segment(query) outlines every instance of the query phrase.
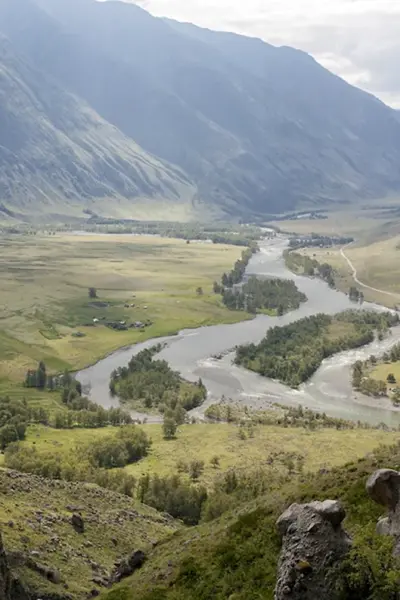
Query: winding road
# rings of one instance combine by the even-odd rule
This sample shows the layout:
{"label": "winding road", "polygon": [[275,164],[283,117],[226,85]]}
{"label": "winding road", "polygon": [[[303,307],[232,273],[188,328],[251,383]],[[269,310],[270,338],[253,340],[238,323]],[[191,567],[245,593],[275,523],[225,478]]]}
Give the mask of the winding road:
{"label": "winding road", "polygon": [[370,286],[364,283],[358,279],[357,275],[357,271],[353,263],[345,253],[344,248],[349,246],[345,246],[341,248],[340,253],[347,263],[352,272],[352,277],[355,282],[363,288],[383,294],[388,295],[397,299],[400,299],[399,294],[394,293],[384,290]]}

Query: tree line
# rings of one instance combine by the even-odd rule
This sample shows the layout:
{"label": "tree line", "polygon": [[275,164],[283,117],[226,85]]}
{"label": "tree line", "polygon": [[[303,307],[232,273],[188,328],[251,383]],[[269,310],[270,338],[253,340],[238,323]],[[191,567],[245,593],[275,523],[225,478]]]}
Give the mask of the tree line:
{"label": "tree line", "polygon": [[[237,347],[235,362],[266,377],[279,380],[292,387],[296,387],[311,377],[324,359],[338,352],[365,345],[373,341],[375,331],[380,331],[399,322],[399,318],[397,314],[366,311],[348,310],[333,317],[329,315],[320,314],[307,317],[283,327],[275,327],[268,330],[266,337],[257,345],[253,344]],[[343,333],[343,322],[348,324],[348,333]]]}
{"label": "tree line", "polygon": [[327,283],[333,289],[335,286],[334,270],[332,266],[327,263],[320,263],[315,259],[299,253],[288,250],[284,251],[284,258],[286,266],[292,271],[296,273],[303,274],[310,277],[318,277]]}
{"label": "tree line", "polygon": [[290,239],[289,246],[292,249],[298,249],[308,247],[331,247],[335,245],[341,245],[341,246],[349,244],[353,242],[354,238],[346,236],[329,236],[313,233],[311,235],[307,236],[294,237]]}
{"label": "tree line", "polygon": [[231,288],[236,284],[238,284],[242,282],[246,269],[250,261],[253,256],[258,250],[258,244],[250,244],[252,245],[241,253],[241,258],[236,261],[232,270],[228,273],[223,273],[221,280],[222,283],[214,282],[214,293],[223,293],[223,290],[228,287]]}
{"label": "tree line", "polygon": [[172,411],[178,423],[185,419],[186,412],[202,404],[207,395],[207,391],[201,380],[196,383],[191,383],[183,380],[179,373],[172,370],[165,360],[154,359],[155,355],[161,351],[161,345],[157,345],[151,348],[143,350],[133,357],[126,367],[119,368],[111,373],[110,386],[110,392],[118,396],[122,402],[132,402],[147,409],[156,409],[160,412]]}
{"label": "tree line", "polygon": [[8,468],[41,476],[52,479],[59,479],[70,481],[92,482],[98,485],[133,497],[136,489],[136,479],[120,468],[135,462],[146,456],[151,446],[151,442],[146,433],[137,426],[133,425],[127,425],[119,429],[114,433],[78,446],[73,450],[64,454],[51,452],[45,452],[38,450],[36,446],[16,442],[9,444],[5,451],[5,464]]}
{"label": "tree line", "polygon": [[49,412],[42,408],[31,408],[25,403],[28,416],[26,423],[39,423],[59,429],[71,429],[76,427],[89,428],[100,428],[110,426],[120,426],[133,423],[129,413],[120,408],[114,408],[106,409],[91,401],[82,394],[82,385],[67,371],[60,375],[49,375],[45,364],[42,360],[35,370],[31,369],[27,371],[24,383],[25,387],[46,390],[60,395],[61,404],[59,410]]}
{"label": "tree line", "polygon": [[230,310],[244,310],[254,314],[259,310],[266,310],[278,315],[282,315],[287,312],[298,308],[302,302],[306,302],[307,298],[305,294],[299,291],[297,287],[293,281],[281,279],[266,279],[262,280],[252,276],[241,287],[233,288],[224,288],[222,294],[224,303]]}

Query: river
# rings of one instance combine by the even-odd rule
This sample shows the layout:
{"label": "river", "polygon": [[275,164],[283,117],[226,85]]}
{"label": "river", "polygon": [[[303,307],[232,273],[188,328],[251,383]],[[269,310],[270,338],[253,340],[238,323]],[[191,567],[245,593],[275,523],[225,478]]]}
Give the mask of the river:
{"label": "river", "polygon": [[[354,393],[351,386],[350,375],[351,364],[356,360],[368,358],[372,354],[381,354],[400,340],[400,326],[393,329],[391,335],[381,342],[376,341],[363,348],[338,354],[324,361],[314,376],[298,390],[293,390],[283,385],[233,364],[233,348],[237,345],[260,342],[270,327],[289,323],[320,312],[333,314],[354,306],[345,294],[329,288],[322,280],[295,275],[286,268],[282,254],[287,245],[287,239],[278,237],[262,242],[260,251],[251,260],[246,271],[247,275],[270,276],[293,279],[300,290],[307,294],[308,300],[298,309],[279,317],[259,315],[252,320],[228,325],[218,325],[183,331],[176,336],[149,340],[115,352],[92,366],[78,373],[77,377],[92,400],[105,407],[118,406],[118,399],[110,396],[108,386],[111,372],[118,367],[126,366],[132,356],[145,348],[151,347],[156,341],[166,344],[158,356],[166,361],[186,379],[196,381],[201,377],[208,390],[208,398],[201,407],[191,412],[194,417],[202,418],[207,407],[224,396],[253,408],[268,408],[272,402],[294,407],[300,404],[313,410],[326,413],[332,416],[377,424],[382,422],[394,427],[400,425],[400,411],[393,408],[389,399],[374,399]],[[158,422],[161,418],[134,412],[137,418],[147,418],[149,422]],[[382,311],[382,307],[365,303],[364,307]],[[211,357],[221,354],[223,358],[219,360]]]}

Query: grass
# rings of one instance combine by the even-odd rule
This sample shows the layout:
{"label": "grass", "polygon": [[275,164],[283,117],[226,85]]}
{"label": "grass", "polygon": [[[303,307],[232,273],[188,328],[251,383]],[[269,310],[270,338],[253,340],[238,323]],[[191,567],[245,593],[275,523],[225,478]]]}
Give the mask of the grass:
{"label": "grass", "polygon": [[[177,534],[174,538],[160,544],[151,554],[149,560],[140,571],[105,595],[106,600],[205,600],[211,598],[218,600],[244,600],[260,598],[264,600],[273,600],[277,565],[280,549],[280,542],[276,529],[276,518],[293,502],[307,502],[312,500],[339,499],[343,502],[347,515],[344,527],[356,536],[357,546],[365,557],[364,563],[357,566],[365,577],[381,580],[386,576],[387,561],[392,551],[389,543],[383,556],[382,550],[387,538],[374,535],[376,523],[382,513],[382,508],[371,500],[365,490],[365,483],[368,476],[380,467],[400,469],[400,446],[388,448],[380,448],[363,459],[348,463],[343,467],[309,476],[294,477],[281,484],[279,489],[270,489],[266,495],[246,504],[242,504],[221,519]],[[387,589],[376,586],[373,594],[367,596],[372,599],[388,598]],[[359,598],[368,597],[359,592],[350,597]],[[376,569],[370,567],[371,557]],[[364,546],[360,540],[363,535],[365,539]],[[398,571],[394,580],[398,580]]]}
{"label": "grass", "polygon": [[[186,244],[185,241],[145,236],[119,235],[89,235],[58,234],[54,235],[11,236],[0,241],[0,273],[2,280],[0,299],[0,393],[6,393],[22,380],[26,370],[43,359],[51,370],[77,369],[92,363],[117,348],[153,337],[174,333],[181,329],[224,322],[235,322],[249,316],[227,310],[212,290],[213,281],[220,278],[224,271],[230,270],[242,251],[239,247],[201,243]],[[117,332],[102,325],[91,326],[93,319],[102,317],[111,320],[143,321],[149,319],[154,323],[144,331],[133,330]],[[109,303],[109,307],[101,309],[91,306],[88,296],[88,287],[97,287],[99,300]],[[201,296],[196,294],[197,287],[202,287],[204,292]],[[84,337],[73,337],[77,331],[84,333]]]}
{"label": "grass", "polygon": [[400,361],[390,363],[381,363],[375,367],[370,371],[369,376],[375,379],[387,382],[387,378],[389,374],[393,374],[396,380],[396,384],[390,383],[387,384],[387,389],[397,387],[400,383]]}
{"label": "grass", "polygon": [[[124,496],[87,484],[56,482],[29,475],[18,474],[0,469],[0,515],[3,540],[8,552],[37,553],[36,562],[60,571],[63,584],[67,584],[69,593],[78,598],[86,598],[91,590],[97,587],[92,580],[94,575],[103,575],[111,572],[115,561],[137,549],[146,550],[153,542],[166,537],[178,529],[179,524],[163,518],[159,513]],[[45,594],[61,593],[60,587],[50,583],[30,570],[22,568],[21,576],[32,590],[39,589],[31,597],[41,597]],[[76,533],[70,523],[71,513],[80,510],[85,523],[84,535]],[[91,563],[100,566],[93,570]]]}
{"label": "grass", "polygon": [[354,282],[351,271],[347,262],[340,253],[340,248],[313,248],[303,249],[299,251],[321,262],[326,262],[332,265],[335,270],[335,280],[337,287],[346,293],[354,285],[363,291],[366,300],[384,305],[392,308],[400,304],[400,252],[398,248],[400,237],[395,237],[390,239],[376,242],[363,246],[349,246],[344,251],[356,269],[358,279],[365,284],[383,291],[389,292],[393,295],[386,294],[360,286]]}
{"label": "grass", "polygon": [[[170,475],[177,472],[177,465],[181,462],[189,463],[196,459],[204,461],[205,469],[200,481],[210,486],[217,474],[233,467],[246,470],[252,469],[256,465],[260,468],[269,468],[270,456],[275,456],[273,470],[279,472],[286,472],[283,460],[289,455],[304,457],[304,468],[311,471],[343,464],[347,461],[361,457],[383,443],[393,443],[399,439],[399,434],[370,429],[343,430],[325,429],[310,431],[300,428],[284,428],[279,426],[259,425],[253,428],[253,438],[247,434],[246,439],[240,439],[238,425],[222,424],[200,424],[180,426],[175,440],[164,440],[160,425],[141,425],[152,440],[152,447],[148,457],[135,464],[124,467],[127,471],[137,477],[145,473],[164,475]],[[76,447],[108,434],[116,429],[92,429],[56,430],[39,426],[30,426],[25,444],[34,444],[39,451],[64,454],[75,453]],[[210,462],[215,455],[220,459],[220,467],[216,470]]]}

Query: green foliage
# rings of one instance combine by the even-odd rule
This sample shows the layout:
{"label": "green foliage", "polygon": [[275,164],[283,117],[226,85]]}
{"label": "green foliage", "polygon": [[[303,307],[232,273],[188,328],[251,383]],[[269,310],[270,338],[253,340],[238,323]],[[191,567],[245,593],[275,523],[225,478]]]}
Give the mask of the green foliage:
{"label": "green foliage", "polygon": [[164,477],[145,475],[138,481],[138,499],[148,505],[153,507],[162,512],[166,512],[176,518],[182,519],[185,524],[190,525],[196,525],[200,520],[203,505],[207,498],[207,492],[205,488],[201,486],[195,486],[182,481],[179,476]]}
{"label": "green foliage", "polygon": [[177,429],[177,424],[174,418],[170,416],[164,415],[163,424],[163,432],[164,438],[170,440],[175,438]]}
{"label": "green foliage", "polygon": [[280,279],[271,279],[261,280],[251,276],[248,281],[243,284],[241,288],[225,288],[223,292],[223,301],[226,306],[232,310],[246,310],[251,313],[255,313],[259,309],[274,311],[280,315],[299,307],[301,303],[306,301],[307,297],[299,290],[293,281]]}
{"label": "green foliage", "polygon": [[[288,477],[274,484],[261,472],[243,475],[234,472],[221,479],[219,488],[203,504],[203,517],[205,521],[211,520],[231,509],[235,510],[221,522],[215,521],[201,528],[198,542],[183,551],[181,537],[156,551],[148,575],[149,586],[142,587],[143,579],[134,578],[125,584],[124,600],[146,600],[162,598],[166,600],[224,600],[228,598],[236,600],[260,599],[273,600],[277,565],[281,545],[275,522],[285,508],[294,502],[307,502],[317,499],[340,498],[346,508],[347,516],[345,527],[354,537],[353,549],[338,578],[338,587],[344,600],[395,600],[400,574],[398,563],[392,556],[393,542],[390,537],[378,536],[375,532],[376,523],[381,513],[381,507],[371,500],[365,490],[365,479],[380,465],[397,469],[400,462],[400,445],[389,448],[381,448],[373,456],[324,473],[302,475],[298,478]],[[165,573],[167,562],[175,552],[179,556],[177,568],[154,588],[154,581]],[[257,508],[254,504],[242,505],[243,500],[247,500],[258,497]]]}
{"label": "green foliage", "polygon": [[199,460],[195,460],[190,463],[188,471],[189,475],[190,478],[194,481],[198,480],[203,472],[204,470],[204,461]]}
{"label": "green foliage", "polygon": [[233,285],[240,283],[243,279],[246,269],[252,257],[258,250],[258,246],[254,244],[242,252],[241,259],[237,260],[232,270],[229,274],[224,273],[221,280],[223,288],[228,287],[233,287]]}
{"label": "green foliage", "polygon": [[10,443],[25,439],[26,428],[31,418],[31,412],[26,401],[12,400],[7,397],[5,398],[0,398],[0,447],[3,451]]}
{"label": "green foliage", "polygon": [[5,465],[11,469],[43,476],[52,479],[61,479],[69,481],[82,481],[92,482],[98,485],[131,496],[135,495],[136,479],[121,469],[113,469],[139,460],[148,453],[150,442],[146,434],[135,426],[126,426],[117,431],[114,435],[107,436],[81,447],[77,448],[72,452],[64,454],[60,454],[48,452],[39,452],[35,446],[26,446],[19,443],[13,443],[8,446],[5,452]]}
{"label": "green foliage", "polygon": [[[386,364],[397,363],[400,359],[400,344],[395,344],[389,351],[384,353],[382,357],[378,360],[377,356],[371,355],[366,361],[356,361],[352,367],[352,384],[354,388],[362,392],[363,394],[376,397],[389,395],[395,405],[398,405],[400,397],[398,389],[391,390],[390,394],[388,393],[387,384],[394,385],[397,383],[396,377],[393,373],[389,373],[386,378],[386,381],[375,378],[372,374],[372,372],[378,363],[388,363]],[[382,333],[387,330],[382,326],[380,330]]]}
{"label": "green foliage", "polygon": [[141,221],[128,223],[124,220],[95,218],[94,216],[89,223],[84,225],[85,230],[89,231],[104,232],[114,234],[125,234],[129,233],[158,235],[164,237],[182,239],[189,241],[193,240],[206,241],[210,240],[215,244],[226,244],[247,247],[266,235],[259,227],[246,225],[237,225],[230,222],[216,224],[189,222],[191,223],[163,221]]}
{"label": "green foliage", "polygon": [[390,536],[379,536],[375,534],[375,526],[372,522],[366,526],[357,527],[353,542],[354,546],[342,569],[338,582],[338,586],[343,600],[398,600],[398,583],[400,574],[398,560],[393,554],[394,544],[394,538]]}
{"label": "green foliage", "polygon": [[285,265],[291,270],[298,273],[313,277],[313,276],[318,277],[327,282],[330,287],[335,287],[334,270],[332,266],[327,263],[322,264],[306,255],[304,255],[288,250],[284,252]]}
{"label": "green foliage", "polygon": [[147,409],[156,408],[160,410],[175,409],[180,406],[187,411],[198,406],[205,400],[207,392],[201,381],[196,384],[183,381],[179,374],[171,369],[166,361],[152,359],[161,349],[161,344],[142,351],[132,358],[127,367],[119,368],[111,374],[110,389],[120,397],[122,401],[132,401],[145,407]]}
{"label": "green foliage", "polygon": [[108,469],[118,467],[122,467],[128,464],[136,462],[147,455],[151,444],[150,440],[144,431],[134,425],[130,425],[120,428],[115,435],[104,436],[88,445],[86,452],[90,463],[95,467]]}
{"label": "green foliage", "polygon": [[[385,313],[379,313],[372,311],[354,311],[350,310],[339,314],[334,317],[322,314],[307,317],[283,327],[276,327],[269,329],[266,336],[259,345],[252,344],[245,346],[239,346],[236,351],[236,363],[270,378],[277,379],[293,387],[297,387],[300,383],[306,381],[319,367],[323,359],[343,350],[360,347],[374,340],[374,329],[391,326],[397,323],[399,319],[397,314]],[[344,323],[348,323],[348,327],[343,328]]]}

